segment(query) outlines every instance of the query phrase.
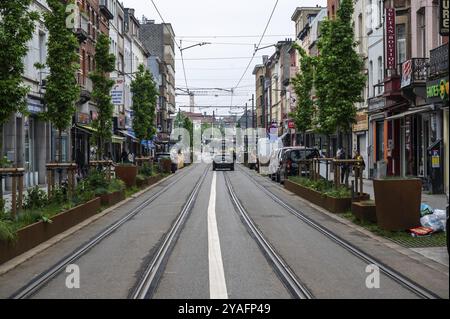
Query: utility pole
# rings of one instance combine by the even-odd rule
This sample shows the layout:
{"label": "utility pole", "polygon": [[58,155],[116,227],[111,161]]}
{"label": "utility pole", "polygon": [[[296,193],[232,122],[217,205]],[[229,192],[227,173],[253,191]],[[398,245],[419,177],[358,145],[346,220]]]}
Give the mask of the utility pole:
{"label": "utility pole", "polygon": [[252,95],[252,127],[253,129],[257,128],[255,126],[255,109],[254,111],[255,105],[255,97],[253,93]]}

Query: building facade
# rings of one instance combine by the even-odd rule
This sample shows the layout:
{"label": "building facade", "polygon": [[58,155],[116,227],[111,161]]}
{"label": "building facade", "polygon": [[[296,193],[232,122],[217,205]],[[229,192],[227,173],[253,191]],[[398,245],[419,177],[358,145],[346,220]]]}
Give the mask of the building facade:
{"label": "building facade", "polygon": [[[167,151],[169,146],[172,123],[171,115],[176,114],[175,95],[175,34],[171,25],[167,23],[156,24],[154,20],[148,20],[144,18],[141,24],[141,31],[140,38],[145,48],[149,51],[151,59],[159,63],[159,69],[154,65],[154,70],[158,69],[161,78],[160,85],[160,94],[159,107],[157,115],[157,120],[158,134],[155,142],[158,151]],[[152,57],[158,57],[157,61]]]}
{"label": "building facade", "polygon": [[[45,64],[47,57],[47,48],[48,32],[45,27],[42,14],[49,11],[46,1],[42,0],[35,0],[29,9],[40,13],[40,19],[36,24],[32,39],[28,43],[28,53],[24,60],[25,67],[23,77],[24,84],[30,88],[27,98],[27,103],[28,115],[16,114],[12,115],[10,121],[3,126],[3,147],[2,154],[6,154],[7,158],[15,167],[23,167],[25,170],[25,175],[24,182],[26,188],[45,183],[46,179],[46,171],[45,164],[51,159],[51,126],[46,122],[42,120],[39,116],[45,109],[43,98],[45,86],[45,79],[48,74],[48,70],[39,70],[34,67],[35,63]],[[5,189],[10,189],[10,185],[3,185]],[[1,182],[5,183],[5,179]]]}

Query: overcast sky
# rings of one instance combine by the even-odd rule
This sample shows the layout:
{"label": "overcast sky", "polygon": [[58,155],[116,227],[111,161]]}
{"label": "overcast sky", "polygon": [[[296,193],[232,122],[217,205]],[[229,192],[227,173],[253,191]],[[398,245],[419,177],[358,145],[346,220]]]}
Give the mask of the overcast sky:
{"label": "overcast sky", "polygon": [[[172,24],[178,44],[182,40],[182,48],[201,42],[211,42],[210,45],[192,48],[184,51],[184,55],[187,78],[189,88],[205,88],[216,87],[228,89],[236,86],[244,71],[264,30],[276,0],[153,0],[165,21]],[[296,7],[301,6],[326,6],[326,0],[280,0],[261,46],[261,47],[273,44],[286,38],[295,38],[295,27],[291,19]],[[249,100],[254,92],[254,77],[252,73],[254,66],[262,61],[261,55],[273,55],[274,47],[259,51],[240,84],[233,99],[232,106],[243,106]],[[144,14],[147,19],[155,20],[160,23],[160,19],[150,0],[123,0],[124,7],[136,8],[136,17],[140,20]],[[195,104],[199,106],[229,106],[231,102],[231,97],[195,97]],[[176,49],[176,87],[186,88],[179,49]],[[231,109],[197,108],[196,111],[212,113],[213,109],[221,115],[228,115]],[[189,98],[182,96],[177,96],[177,106],[189,105]],[[229,59],[237,57],[243,59]],[[239,110],[234,108],[232,112]],[[214,60],[203,60],[206,58]],[[217,58],[228,58],[222,60]]]}

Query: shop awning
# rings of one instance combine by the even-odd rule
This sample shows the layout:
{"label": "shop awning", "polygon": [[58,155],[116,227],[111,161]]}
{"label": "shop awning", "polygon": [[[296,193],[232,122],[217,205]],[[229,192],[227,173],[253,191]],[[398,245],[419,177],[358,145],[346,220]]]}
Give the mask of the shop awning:
{"label": "shop awning", "polygon": [[123,130],[118,131],[126,137],[129,137],[130,138],[136,142],[138,142],[138,140],[134,134],[134,133],[129,131]]}
{"label": "shop awning", "polygon": [[76,126],[75,124],[75,129],[80,130],[88,134],[92,134],[93,132],[97,132],[97,130],[91,126],[87,125],[85,125],[77,124]]}
{"label": "shop awning", "polygon": [[112,137],[112,143],[117,144],[122,144],[125,140],[125,138],[120,136],[114,135]]}
{"label": "shop awning", "polygon": [[426,105],[428,106],[419,107],[415,107],[411,109],[408,111],[386,118],[386,120],[393,120],[403,118],[407,116],[413,115],[415,114],[427,112],[435,110],[433,105]]}

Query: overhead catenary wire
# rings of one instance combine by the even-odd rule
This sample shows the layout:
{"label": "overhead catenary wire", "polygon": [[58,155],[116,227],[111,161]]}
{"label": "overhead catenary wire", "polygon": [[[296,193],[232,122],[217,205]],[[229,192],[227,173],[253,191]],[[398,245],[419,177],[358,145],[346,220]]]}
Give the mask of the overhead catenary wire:
{"label": "overhead catenary wire", "polygon": [[257,46],[256,47],[250,60],[241,77],[237,83],[234,87],[235,88],[239,87],[239,86],[247,72],[249,68],[255,57],[256,53],[260,47],[266,33],[271,21],[279,2],[279,0],[276,0],[275,4],[273,8],[269,18],[267,22],[262,35]]}
{"label": "overhead catenary wire", "polygon": [[175,44],[179,50],[180,51],[182,64],[185,81],[186,89],[189,90],[188,87],[188,85],[186,71],[183,54],[183,51],[180,44],[178,44],[172,32],[173,31],[169,29],[163,17],[155,3],[154,0],[151,0],[152,3],[159,16],[167,30],[168,30],[171,37]]}

